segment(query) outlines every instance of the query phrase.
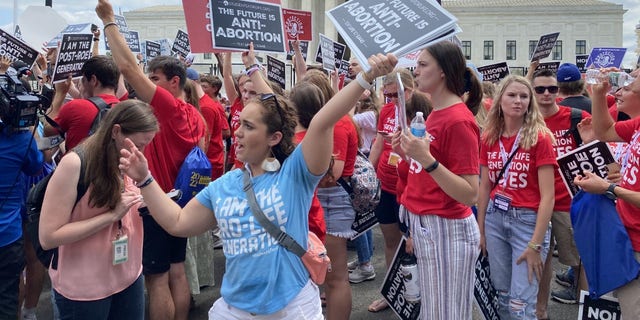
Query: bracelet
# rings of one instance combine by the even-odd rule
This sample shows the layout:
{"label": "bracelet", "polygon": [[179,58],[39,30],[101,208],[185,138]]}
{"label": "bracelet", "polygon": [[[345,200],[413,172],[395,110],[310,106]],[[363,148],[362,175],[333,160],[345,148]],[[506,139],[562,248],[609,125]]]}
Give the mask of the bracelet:
{"label": "bracelet", "polygon": [[542,245],[534,243],[535,242],[528,242],[527,247],[536,251],[540,253],[542,250]]}
{"label": "bracelet", "polygon": [[433,171],[438,168],[439,164],[439,161],[435,160],[432,164],[427,167],[424,168],[424,170],[428,173],[432,172]]}
{"label": "bracelet", "polygon": [[246,69],[244,73],[248,76],[251,77],[252,74],[261,69],[260,65],[256,64],[255,64]]}
{"label": "bracelet", "polygon": [[361,72],[356,76],[356,80],[359,85],[364,89],[366,90],[370,90],[372,86],[372,84],[366,80],[364,78],[364,74],[365,73]]}
{"label": "bracelet", "polygon": [[119,28],[118,24],[115,22],[110,22],[106,24],[105,24],[103,28],[103,33],[107,34],[106,33],[106,29],[110,26],[115,26]]}
{"label": "bracelet", "polygon": [[95,37],[93,39],[94,42],[100,41],[100,39]]}
{"label": "bracelet", "polygon": [[150,172],[149,172],[145,178],[142,183],[136,184],[136,187],[140,188],[140,189],[145,187],[152,183],[154,180]]}

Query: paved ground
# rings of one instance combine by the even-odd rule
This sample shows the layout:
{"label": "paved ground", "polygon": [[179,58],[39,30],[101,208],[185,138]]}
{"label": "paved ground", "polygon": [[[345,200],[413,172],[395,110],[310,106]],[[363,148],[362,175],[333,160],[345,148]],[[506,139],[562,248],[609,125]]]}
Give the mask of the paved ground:
{"label": "paved ground", "polygon": [[[377,313],[372,313],[367,311],[367,307],[371,301],[378,298],[385,270],[383,253],[381,248],[383,248],[381,231],[376,227],[374,230],[374,240],[375,252],[373,262],[378,275],[374,280],[352,285],[353,306],[350,319],[357,320],[378,320],[397,319],[396,315],[389,309],[385,311]],[[195,297],[195,305],[190,313],[190,319],[199,320],[207,319],[207,313],[212,304],[219,296],[219,285],[202,289],[202,293]],[[552,319],[563,319],[561,320],[577,319],[578,311],[578,305],[566,305],[550,301],[549,304],[549,314]],[[37,314],[39,320],[47,320],[52,319],[52,311],[50,301],[50,289],[46,287],[41,296]],[[220,283],[224,270],[224,258],[221,250],[216,250],[215,270],[216,284]],[[554,264],[556,271],[562,268],[557,262],[557,259],[554,259]],[[474,316],[474,320],[484,319],[477,311]],[[552,289],[560,288],[554,281]],[[355,256],[355,252],[350,250],[350,255]]]}

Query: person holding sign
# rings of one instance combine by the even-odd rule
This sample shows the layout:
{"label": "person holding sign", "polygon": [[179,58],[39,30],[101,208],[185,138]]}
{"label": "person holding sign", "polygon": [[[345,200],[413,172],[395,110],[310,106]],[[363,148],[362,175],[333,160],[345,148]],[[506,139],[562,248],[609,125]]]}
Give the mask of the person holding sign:
{"label": "person holding sign", "polygon": [[478,202],[478,221],[481,236],[480,245],[483,252],[488,253],[491,277],[499,298],[499,312],[501,319],[536,319],[536,306],[539,282],[543,271],[543,263],[549,250],[550,232],[549,223],[554,205],[554,173],[557,167],[553,134],[546,126],[533,94],[534,90],[527,79],[521,76],[511,75],[502,80],[493,105],[489,112],[485,129],[483,133],[480,152],[481,178]]}
{"label": "person holding sign", "polygon": [[[464,57],[459,47],[447,40],[427,47],[420,52],[414,74],[419,91],[430,94],[433,110],[426,120],[427,137],[421,138],[415,137],[408,131],[395,133],[392,140],[393,149],[403,160],[398,165],[399,177],[405,186],[400,199],[401,215],[406,211],[420,276],[421,304],[420,314],[423,319],[472,319],[473,281],[475,277],[475,265],[479,252],[479,231],[470,207],[476,203],[479,181],[478,153],[479,130],[473,115],[482,101],[481,84],[473,70],[466,66]],[[468,92],[466,103],[463,99],[464,92]]]}
{"label": "person holding sign", "polygon": [[[303,141],[295,147],[293,141],[296,122],[294,113],[286,99],[274,95],[257,70],[248,71],[256,89],[263,94],[247,102],[240,116],[241,125],[236,131],[238,159],[246,163],[244,169],[230,171],[204,189],[182,209],[170,200],[153,180],[144,155],[131,143],[121,151],[120,169],[140,181],[150,181],[141,190],[152,215],[173,234],[187,236],[199,234],[219,224],[226,258],[226,272],[222,281],[221,298],[215,302],[209,312],[209,319],[249,319],[257,316],[261,319],[323,319],[318,287],[309,279],[309,274],[298,257],[280,245],[254,220],[243,185],[244,174],[248,175],[259,198],[258,203],[265,213],[274,217],[274,222],[306,247],[308,228],[307,216],[314,190],[329,166],[335,124],[348,113],[350,108],[375,78],[392,70],[397,61],[394,55],[378,55],[369,58],[371,70],[346,87],[327,103],[312,119]],[[256,62],[251,44],[246,63],[248,70]],[[241,246],[242,243],[256,243],[256,246]]]}
{"label": "person holding sign", "polygon": [[[151,107],[146,103],[136,100],[127,100],[107,113],[97,131],[79,146],[65,155],[51,177],[42,206],[39,234],[43,250],[58,247],[57,267],[51,266],[49,271],[56,303],[61,319],[105,319],[109,318],[138,320],[144,318],[144,292],[142,276],[143,226],[137,210],[142,201],[138,188],[130,177],[121,173],[117,168],[119,149],[124,147],[125,139],[143,150],[151,141],[159,129],[159,125]],[[78,183],[87,185],[86,194],[77,195]]]}
{"label": "person holding sign", "polygon": [[[592,108],[592,124],[597,139],[609,142],[626,142],[631,143],[623,158],[622,181],[618,184],[603,179],[591,172],[585,172],[583,176],[576,177],[574,183],[588,193],[603,194],[607,193],[617,199],[616,208],[631,240],[636,260],[640,261],[640,184],[636,181],[640,168],[640,117],[636,117],[626,121],[615,122],[607,110],[606,95],[612,89],[607,79],[600,83],[591,86]],[[615,290],[616,295],[619,301],[622,313],[625,319],[640,319],[640,279],[636,279]],[[637,78],[628,86],[623,87],[623,101],[620,105],[622,111],[635,108],[640,104],[640,76],[631,74]]]}

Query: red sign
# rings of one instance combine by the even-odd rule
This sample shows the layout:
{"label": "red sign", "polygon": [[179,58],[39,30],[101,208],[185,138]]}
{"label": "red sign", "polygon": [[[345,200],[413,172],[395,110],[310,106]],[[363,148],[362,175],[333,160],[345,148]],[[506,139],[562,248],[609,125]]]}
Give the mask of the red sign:
{"label": "red sign", "polygon": [[[182,2],[192,54],[193,53],[227,52],[229,50],[214,50],[213,45],[210,14],[210,4],[209,0],[182,0]],[[281,0],[261,0],[260,2],[272,3],[279,5],[281,4]],[[309,26],[309,32],[311,30]]]}
{"label": "red sign", "polygon": [[313,34],[312,29],[312,13],[307,11],[294,10],[282,8],[283,19],[285,35],[288,40],[295,40],[297,35],[299,40],[304,41],[312,41]]}

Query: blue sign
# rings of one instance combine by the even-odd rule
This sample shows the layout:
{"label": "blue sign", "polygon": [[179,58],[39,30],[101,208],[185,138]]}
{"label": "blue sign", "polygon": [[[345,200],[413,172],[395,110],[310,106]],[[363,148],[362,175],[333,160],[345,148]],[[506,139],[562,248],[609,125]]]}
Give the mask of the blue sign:
{"label": "blue sign", "polygon": [[594,68],[606,68],[611,67],[620,68],[627,49],[625,48],[606,48],[603,47],[599,48],[593,48],[587,60],[586,65],[587,69]]}

